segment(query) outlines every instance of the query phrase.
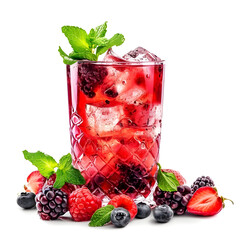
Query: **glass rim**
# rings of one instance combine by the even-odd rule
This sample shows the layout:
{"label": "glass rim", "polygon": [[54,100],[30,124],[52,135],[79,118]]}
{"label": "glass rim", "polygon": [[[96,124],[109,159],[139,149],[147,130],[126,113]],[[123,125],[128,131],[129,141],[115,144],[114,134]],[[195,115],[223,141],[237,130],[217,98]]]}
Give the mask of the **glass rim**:
{"label": "glass rim", "polygon": [[83,60],[79,60],[77,61],[78,65],[80,63],[88,63],[98,65],[102,65],[111,66],[116,65],[121,66],[121,65],[125,66],[127,65],[136,66],[134,65],[139,66],[145,65],[143,66],[159,65],[164,63],[165,61],[166,60],[156,61],[145,61],[137,62],[137,61],[135,62],[131,61],[133,62],[128,61],[130,62],[125,61],[127,62],[119,61],[114,62],[100,61],[93,61]]}

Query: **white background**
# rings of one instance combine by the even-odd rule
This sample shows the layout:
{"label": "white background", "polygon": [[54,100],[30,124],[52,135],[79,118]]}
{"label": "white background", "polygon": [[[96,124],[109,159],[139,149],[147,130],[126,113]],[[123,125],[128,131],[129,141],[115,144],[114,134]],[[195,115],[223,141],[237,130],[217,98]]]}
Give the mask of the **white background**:
{"label": "white background", "polygon": [[[27,235],[33,239],[63,239],[67,237],[74,239],[122,239],[128,236],[135,239],[157,238],[162,239],[205,239],[227,237],[236,234],[239,226],[239,167],[240,155],[239,151],[240,121],[239,107],[240,103],[240,45],[239,28],[240,18],[238,1],[192,1],[150,1],[112,1],[69,1],[16,1],[0,1],[0,52],[1,82],[0,93],[1,115],[0,135],[1,141],[1,166],[0,170],[1,184],[1,237],[6,234],[4,239],[23,238]],[[221,194],[234,200],[234,207],[228,201],[225,209],[216,216],[207,218],[190,216],[176,217],[166,225],[155,224],[150,216],[147,220],[134,220],[125,228],[120,230],[112,227],[92,228],[87,227],[87,223],[77,223],[69,221],[41,221],[34,210],[24,211],[16,205],[16,195],[20,192],[28,174],[36,168],[23,159],[22,150],[26,149],[33,152],[40,150],[58,159],[70,151],[68,123],[67,89],[65,67],[57,51],[59,44],[67,52],[71,52],[68,43],[61,31],[62,25],[76,25],[88,30],[102,23],[108,19],[108,37],[117,32],[123,33],[126,39],[125,44],[113,50],[122,54],[141,45],[166,60],[166,72],[164,102],[164,109],[160,163],[165,168],[172,168],[180,171],[188,181],[189,186],[199,176],[206,174],[213,178]]]}

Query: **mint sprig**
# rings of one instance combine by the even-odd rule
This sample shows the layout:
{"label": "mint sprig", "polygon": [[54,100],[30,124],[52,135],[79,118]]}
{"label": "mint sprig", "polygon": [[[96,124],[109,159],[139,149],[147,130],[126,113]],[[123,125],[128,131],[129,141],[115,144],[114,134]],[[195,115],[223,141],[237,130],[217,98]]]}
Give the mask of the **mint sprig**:
{"label": "mint sprig", "polygon": [[85,180],[81,174],[79,170],[75,169],[72,165],[72,161],[71,154],[69,153],[61,158],[59,161],[58,168],[56,174],[56,180],[54,184],[54,187],[57,188],[61,188],[65,183],[69,183],[77,185],[81,185],[85,183]]}
{"label": "mint sprig", "polygon": [[23,151],[24,157],[25,159],[30,161],[33,165],[37,167],[42,176],[48,178],[55,172],[54,169],[55,168],[59,165],[58,164],[54,159],[54,158],[49,155],[45,154],[44,153],[39,151],[35,153],[31,153],[26,150]]}
{"label": "mint sprig", "polygon": [[157,177],[158,187],[163,191],[168,191],[170,192],[177,191],[177,187],[180,185],[178,181],[173,173],[162,172],[161,170],[161,166],[158,162],[158,168],[159,166]]}
{"label": "mint sprig", "polygon": [[53,157],[50,156],[39,151],[35,153],[31,153],[26,150],[23,151],[24,157],[25,159],[30,161],[33,165],[37,167],[42,176],[48,178],[53,174],[55,173],[55,168],[58,168],[56,172],[56,179],[54,185],[55,188],[60,188],[66,183],[74,184],[77,185],[81,185],[85,184],[85,180],[83,176],[81,174],[79,170],[75,169],[72,165],[72,161],[71,154],[64,155],[59,161],[59,163],[56,162]]}
{"label": "mint sprig", "polygon": [[110,48],[114,46],[118,46],[122,44],[124,41],[125,40],[123,35],[118,33],[113,36],[113,37],[106,41],[106,43],[102,45],[97,47],[96,54],[98,56],[104,53]]}
{"label": "mint sprig", "polygon": [[110,222],[111,218],[111,213],[114,208],[114,206],[112,205],[107,205],[99,209],[92,215],[91,220],[88,226],[95,227],[103,226],[109,222]]}
{"label": "mint sprig", "polygon": [[71,46],[76,52],[80,52],[83,50],[87,50],[89,47],[89,38],[87,32],[81,28],[73,26],[63,26],[62,29],[62,31],[68,39],[69,42]]}
{"label": "mint sprig", "polygon": [[97,39],[105,37],[107,30],[107,22],[108,21],[104,22],[105,23],[99,26],[94,29],[92,28],[89,33],[89,37],[91,42],[94,42],[95,39]]}
{"label": "mint sprig", "polygon": [[63,26],[62,31],[67,38],[73,50],[68,56],[59,46],[59,50],[60,55],[63,59],[63,63],[70,65],[74,63],[78,60],[86,59],[93,61],[97,61],[99,56],[104,53],[110,48],[114,46],[118,46],[122,44],[125,40],[123,35],[118,33],[113,36],[112,38],[108,39],[105,37],[107,30],[107,21],[105,23],[90,30],[89,34],[81,28],[73,26]]}
{"label": "mint sprig", "polygon": [[71,65],[75,63],[76,61],[77,63],[77,61],[67,55],[61,48],[60,46],[58,50],[58,51],[60,54],[60,55],[63,59],[63,63],[69,65]]}

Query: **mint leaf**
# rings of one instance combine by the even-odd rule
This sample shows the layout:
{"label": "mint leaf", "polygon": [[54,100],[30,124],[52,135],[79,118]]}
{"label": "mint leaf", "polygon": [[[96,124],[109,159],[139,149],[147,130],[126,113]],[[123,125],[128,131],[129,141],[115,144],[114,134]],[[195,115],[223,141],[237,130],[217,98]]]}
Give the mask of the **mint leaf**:
{"label": "mint leaf", "polygon": [[60,55],[63,59],[63,63],[69,65],[71,65],[75,63],[76,61],[77,63],[77,61],[71,58],[62,50],[60,46],[59,45],[58,53],[59,51]]}
{"label": "mint leaf", "polygon": [[83,50],[83,51],[76,53],[78,52],[73,52],[69,54],[69,57],[73,59],[87,59],[93,61],[97,61],[97,56],[88,50]]}
{"label": "mint leaf", "polygon": [[39,151],[35,153],[31,153],[26,150],[23,151],[24,157],[25,159],[30,161],[33,165],[37,167],[39,171],[44,177],[49,178],[54,172],[55,174],[54,168],[58,166],[58,163],[50,156]]}
{"label": "mint leaf", "polygon": [[91,220],[89,224],[89,226],[95,227],[102,226],[109,222],[110,222],[111,218],[111,213],[114,208],[114,206],[112,205],[108,205],[99,209],[92,215]]}
{"label": "mint leaf", "polygon": [[81,185],[85,184],[85,180],[83,176],[81,174],[79,170],[74,168],[72,165],[66,172],[65,170],[65,178],[67,183],[69,183],[77,185]]}
{"label": "mint leaf", "polygon": [[54,183],[53,187],[56,188],[60,189],[65,183],[65,181],[64,174],[62,170],[58,169],[56,173],[56,179]]}
{"label": "mint leaf", "polygon": [[103,38],[97,38],[92,40],[92,43],[95,45],[101,46],[105,46],[108,42],[109,40],[107,38],[101,37]]}
{"label": "mint leaf", "polygon": [[157,178],[158,186],[162,191],[168,191],[170,192],[177,191],[177,187],[180,185],[178,181],[173,173],[162,172],[160,164],[158,162],[158,166],[159,166]]}
{"label": "mint leaf", "polygon": [[54,188],[61,188],[65,183],[69,183],[77,185],[80,185],[85,184],[85,180],[83,176],[81,174],[79,170],[75,169],[72,165],[72,158],[70,153],[66,155],[65,155],[59,160],[58,169],[56,173],[56,180],[54,184]]}
{"label": "mint leaf", "polygon": [[84,30],[81,28],[73,26],[63,26],[62,29],[62,31],[68,39],[69,42],[71,46],[75,52],[80,52],[89,48],[89,39],[88,35],[85,30]]}
{"label": "mint leaf", "polygon": [[93,28],[90,30],[89,37],[90,41],[97,38],[101,38],[104,37],[107,31],[107,20],[105,23],[99,26],[94,29]]}
{"label": "mint leaf", "polygon": [[116,34],[110,39],[108,41],[105,45],[106,46],[99,46],[96,51],[96,55],[98,56],[104,53],[110,48],[114,46],[118,46],[122,44],[125,40],[124,36],[121,34],[118,33]]}
{"label": "mint leaf", "polygon": [[70,153],[66,154],[68,155],[65,155],[59,160],[58,169],[62,170],[67,169],[69,169],[71,166],[72,162],[72,158]]}

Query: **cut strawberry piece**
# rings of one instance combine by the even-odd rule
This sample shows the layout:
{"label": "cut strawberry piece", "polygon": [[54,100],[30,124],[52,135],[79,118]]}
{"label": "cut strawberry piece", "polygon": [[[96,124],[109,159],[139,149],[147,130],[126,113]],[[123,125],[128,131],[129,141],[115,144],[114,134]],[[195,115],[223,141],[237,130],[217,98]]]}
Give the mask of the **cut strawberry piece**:
{"label": "cut strawberry piece", "polygon": [[180,172],[170,169],[161,169],[163,173],[164,172],[173,173],[178,181],[180,185],[184,185],[186,182],[185,178],[180,174]]}
{"label": "cut strawberry piece", "polygon": [[[198,215],[207,216],[211,216],[216,214],[220,212],[224,206],[224,200],[230,200],[222,197],[219,197],[216,189],[211,187],[200,187],[194,194],[190,200],[187,206],[187,211],[194,214]],[[233,203],[231,200],[230,201]]]}
{"label": "cut strawberry piece", "polygon": [[44,185],[46,181],[46,178],[41,175],[39,171],[33,171],[27,178],[27,183],[24,187],[26,192],[32,192],[36,194],[41,190]]}

